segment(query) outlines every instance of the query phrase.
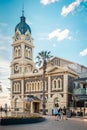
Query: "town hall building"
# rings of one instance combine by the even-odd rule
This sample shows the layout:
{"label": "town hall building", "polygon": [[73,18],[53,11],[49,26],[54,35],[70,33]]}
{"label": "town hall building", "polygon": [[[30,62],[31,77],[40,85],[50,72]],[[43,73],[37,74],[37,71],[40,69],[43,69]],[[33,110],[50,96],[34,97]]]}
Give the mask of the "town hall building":
{"label": "town hall building", "polygon": [[[20,22],[16,25],[15,29],[15,33],[13,37],[12,48],[12,53],[11,70],[10,78],[11,82],[11,110],[13,111],[17,111],[15,110],[22,112],[26,111],[30,111],[32,113],[41,113],[43,108],[42,102],[43,96],[43,78],[42,76],[43,72],[42,68],[38,69],[37,69],[33,59],[34,49],[33,39],[30,26],[26,23],[26,19],[24,15],[24,11],[22,11],[22,15],[20,18]],[[55,104],[58,104],[60,108],[61,107],[70,107],[72,104],[72,96],[73,88],[72,81],[76,78],[80,77],[81,75],[84,71],[87,72],[87,68],[86,67],[68,60],[63,59],[59,57],[53,57],[50,62],[47,63],[47,66],[45,78],[45,97],[46,109],[46,113],[51,114]]]}

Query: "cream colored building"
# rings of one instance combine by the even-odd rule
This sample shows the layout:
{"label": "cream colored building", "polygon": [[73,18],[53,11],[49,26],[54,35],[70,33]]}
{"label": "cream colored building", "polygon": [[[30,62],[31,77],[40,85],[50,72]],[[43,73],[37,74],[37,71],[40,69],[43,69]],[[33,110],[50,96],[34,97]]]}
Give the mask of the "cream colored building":
{"label": "cream colored building", "polygon": [[[24,16],[24,14],[22,11],[22,17],[21,15],[20,22],[16,25],[15,29],[15,33],[13,38],[12,49],[12,54],[11,71],[10,79],[11,81],[11,107],[12,111],[16,111],[16,110],[24,112],[25,111],[30,111],[30,109],[32,113],[35,112],[42,112],[42,106],[43,90],[42,71],[42,69],[38,70],[35,66],[35,64],[33,58],[34,50],[33,39],[31,33],[31,29],[29,25],[27,23],[26,25],[26,20]],[[72,101],[72,81],[73,79],[78,77],[83,70],[82,68],[84,68],[87,72],[87,68],[78,64],[72,62],[58,57],[55,57],[50,60],[52,61],[47,64],[46,77],[45,82],[45,86],[46,110],[48,114],[52,114],[52,110],[54,107],[55,103],[59,103],[57,104],[61,107],[66,107],[70,106],[70,102]],[[79,67],[79,71],[78,69]]]}

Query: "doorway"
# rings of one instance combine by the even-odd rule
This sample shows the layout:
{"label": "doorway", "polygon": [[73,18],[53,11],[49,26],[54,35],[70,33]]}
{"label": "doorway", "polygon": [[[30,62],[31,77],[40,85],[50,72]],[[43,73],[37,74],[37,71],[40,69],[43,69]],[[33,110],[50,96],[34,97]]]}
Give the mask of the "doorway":
{"label": "doorway", "polygon": [[38,102],[34,102],[33,104],[34,108],[34,113],[39,113],[39,103]]}

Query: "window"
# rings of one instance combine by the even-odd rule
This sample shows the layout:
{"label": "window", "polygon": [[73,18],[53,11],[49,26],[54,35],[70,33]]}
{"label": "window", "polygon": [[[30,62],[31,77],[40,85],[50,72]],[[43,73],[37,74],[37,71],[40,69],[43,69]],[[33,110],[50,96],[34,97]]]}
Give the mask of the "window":
{"label": "window", "polygon": [[39,81],[38,83],[38,92],[39,90]]}
{"label": "window", "polygon": [[14,83],[13,90],[13,92],[18,93],[16,92],[20,92],[20,83]]}
{"label": "window", "polygon": [[58,89],[62,89],[62,80],[60,79],[58,79]]}
{"label": "window", "polygon": [[58,80],[58,88],[60,88],[60,80]]}
{"label": "window", "polygon": [[14,55],[15,59],[16,57],[20,57],[21,55],[21,47],[20,46],[16,46],[14,49]]}
{"label": "window", "polygon": [[21,56],[21,50],[19,46],[18,49],[18,56]]}
{"label": "window", "polygon": [[32,91],[34,91],[34,83],[32,83]]}
{"label": "window", "polygon": [[25,91],[28,92],[29,92],[29,83],[26,83],[26,87]]}
{"label": "window", "polygon": [[56,90],[56,79],[54,82],[54,87]]}
{"label": "window", "polygon": [[52,90],[60,90],[62,87],[62,80],[60,79],[54,79],[52,82]]}
{"label": "window", "polygon": [[25,55],[27,58],[31,58],[31,49],[28,47],[26,47],[25,50]]}
{"label": "window", "polygon": [[52,90],[56,90],[57,86],[57,83],[55,78],[52,82]]}

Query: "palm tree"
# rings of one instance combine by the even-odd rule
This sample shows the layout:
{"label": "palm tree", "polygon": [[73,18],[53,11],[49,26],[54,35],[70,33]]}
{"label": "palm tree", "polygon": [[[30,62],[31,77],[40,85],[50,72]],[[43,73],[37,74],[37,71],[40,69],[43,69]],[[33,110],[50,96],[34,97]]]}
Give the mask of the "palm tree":
{"label": "palm tree", "polygon": [[40,54],[39,52],[37,57],[35,57],[39,60],[35,63],[39,65],[37,66],[42,66],[43,70],[43,115],[47,114],[46,113],[45,108],[46,107],[45,104],[46,103],[45,98],[45,75],[47,66],[47,62],[53,57],[49,54],[52,52],[48,51],[50,52],[45,51],[41,51]]}

